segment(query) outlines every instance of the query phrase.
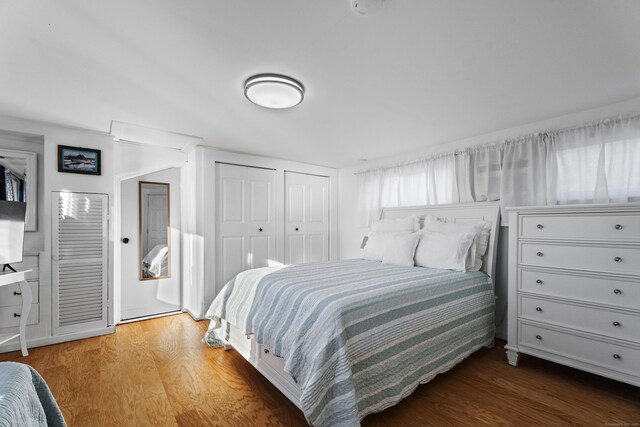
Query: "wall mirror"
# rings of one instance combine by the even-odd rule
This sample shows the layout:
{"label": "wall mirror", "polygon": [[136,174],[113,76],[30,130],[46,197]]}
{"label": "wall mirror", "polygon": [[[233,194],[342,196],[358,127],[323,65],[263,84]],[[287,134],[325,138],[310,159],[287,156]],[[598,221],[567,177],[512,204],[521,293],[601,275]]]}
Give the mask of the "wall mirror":
{"label": "wall mirror", "polygon": [[26,212],[25,231],[37,231],[37,154],[35,153],[4,149],[0,149],[0,200],[26,202],[27,206]]}
{"label": "wall mirror", "polygon": [[139,221],[140,227],[139,231],[140,241],[140,280],[152,280],[170,277],[170,199],[170,187],[168,183],[150,182],[140,181],[139,186]]}

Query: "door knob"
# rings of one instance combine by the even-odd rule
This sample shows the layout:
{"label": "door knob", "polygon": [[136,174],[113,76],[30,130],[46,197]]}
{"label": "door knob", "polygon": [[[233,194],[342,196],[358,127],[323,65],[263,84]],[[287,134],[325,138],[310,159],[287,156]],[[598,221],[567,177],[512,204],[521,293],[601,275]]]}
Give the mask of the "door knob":
{"label": "door knob", "polygon": [[125,244],[129,243],[130,239],[126,237],[124,238],[122,238],[122,242]]}

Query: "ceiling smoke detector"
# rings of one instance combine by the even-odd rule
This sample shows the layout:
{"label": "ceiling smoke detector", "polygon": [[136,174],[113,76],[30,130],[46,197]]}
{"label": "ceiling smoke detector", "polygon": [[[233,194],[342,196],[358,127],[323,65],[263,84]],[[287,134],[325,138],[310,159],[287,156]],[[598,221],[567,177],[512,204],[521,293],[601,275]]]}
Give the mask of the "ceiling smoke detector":
{"label": "ceiling smoke detector", "polygon": [[383,0],[350,0],[351,9],[358,15],[362,16],[372,14],[378,12],[382,8]]}

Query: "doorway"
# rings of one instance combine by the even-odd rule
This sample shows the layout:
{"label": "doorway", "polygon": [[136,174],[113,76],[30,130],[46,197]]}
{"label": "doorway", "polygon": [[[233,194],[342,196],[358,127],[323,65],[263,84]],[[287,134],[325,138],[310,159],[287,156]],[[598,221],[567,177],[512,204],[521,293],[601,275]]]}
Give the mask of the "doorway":
{"label": "doorway", "polygon": [[121,181],[121,234],[119,243],[121,258],[121,321],[127,321],[175,313],[181,311],[181,217],[180,171],[177,167],[160,171]]}

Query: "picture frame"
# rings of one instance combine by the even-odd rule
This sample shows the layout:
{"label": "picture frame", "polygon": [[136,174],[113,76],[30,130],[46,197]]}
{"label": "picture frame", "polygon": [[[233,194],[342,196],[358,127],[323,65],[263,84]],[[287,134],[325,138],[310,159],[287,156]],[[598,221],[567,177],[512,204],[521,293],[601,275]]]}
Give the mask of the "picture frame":
{"label": "picture frame", "polygon": [[101,175],[101,150],[97,149],[70,146],[62,145],[58,145],[58,172],[67,173],[72,173],[90,175]]}

